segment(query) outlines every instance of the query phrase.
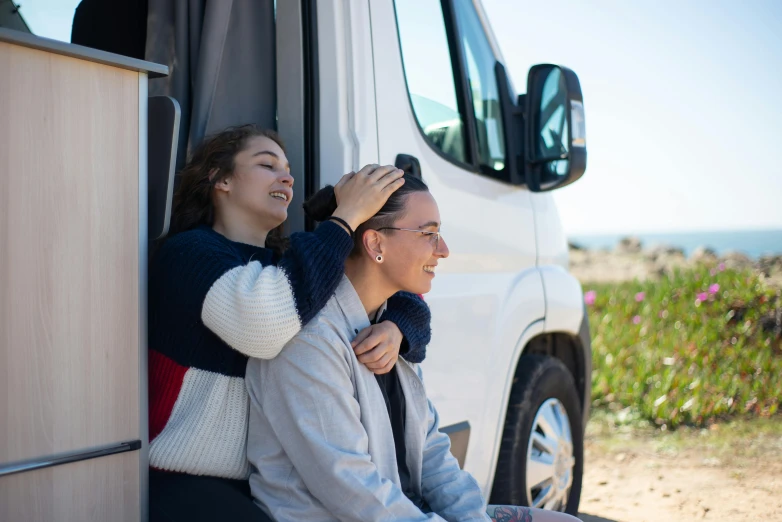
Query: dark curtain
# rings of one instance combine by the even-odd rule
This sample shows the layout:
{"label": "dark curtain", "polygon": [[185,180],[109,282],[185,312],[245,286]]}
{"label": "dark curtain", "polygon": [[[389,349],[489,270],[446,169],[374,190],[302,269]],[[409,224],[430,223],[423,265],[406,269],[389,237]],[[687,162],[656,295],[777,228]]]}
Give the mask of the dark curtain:
{"label": "dark curtain", "polygon": [[276,128],[275,8],[272,0],[82,0],[75,12],[71,42],[170,66],[169,77],[149,80],[149,96],[166,95],[175,98],[182,108],[177,168],[183,166],[191,149],[207,135],[233,125],[253,123],[265,128]]}
{"label": "dark curtain", "polygon": [[274,0],[148,0],[146,60],[167,65],[172,69],[169,77],[150,80],[149,95],[169,95],[180,101],[182,112],[178,168],[183,165],[189,152],[206,136],[229,126],[247,123],[253,123],[266,128],[276,128],[276,86]]}

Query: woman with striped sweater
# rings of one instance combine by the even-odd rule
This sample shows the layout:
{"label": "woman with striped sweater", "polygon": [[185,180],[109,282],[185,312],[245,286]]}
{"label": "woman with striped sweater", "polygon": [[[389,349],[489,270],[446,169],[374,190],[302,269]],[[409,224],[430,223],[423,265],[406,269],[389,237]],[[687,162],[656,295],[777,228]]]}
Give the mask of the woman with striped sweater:
{"label": "woman with striped sweater", "polygon": [[[275,133],[246,125],[221,132],[199,146],[182,172],[174,203],[176,233],[156,253],[150,266],[149,305],[150,520],[264,520],[264,515],[252,502],[247,481],[250,471],[246,455],[248,412],[248,398],[244,380],[248,358],[273,359],[288,341],[324,307],[342,279],[345,260],[353,248],[353,231],[382,207],[390,195],[404,183],[402,172],[392,167],[369,166],[343,177],[335,188],[338,204],[336,211],[313,232],[292,234],[284,251],[281,230],[291,200],[293,182],[282,143]],[[391,298],[381,321],[360,333],[355,350],[360,362],[377,375],[389,372],[401,351],[409,362],[421,361],[430,336],[428,308],[418,296],[400,292]]]}

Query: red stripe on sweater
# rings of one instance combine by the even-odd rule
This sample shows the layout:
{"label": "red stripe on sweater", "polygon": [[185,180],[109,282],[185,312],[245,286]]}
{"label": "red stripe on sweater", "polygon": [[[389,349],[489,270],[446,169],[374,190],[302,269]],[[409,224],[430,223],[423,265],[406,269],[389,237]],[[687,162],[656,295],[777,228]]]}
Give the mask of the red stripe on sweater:
{"label": "red stripe on sweater", "polygon": [[180,392],[188,368],[178,364],[171,359],[155,351],[150,349],[148,362],[149,372],[148,382],[149,386],[149,437],[150,443],[163,430],[168,421]]}

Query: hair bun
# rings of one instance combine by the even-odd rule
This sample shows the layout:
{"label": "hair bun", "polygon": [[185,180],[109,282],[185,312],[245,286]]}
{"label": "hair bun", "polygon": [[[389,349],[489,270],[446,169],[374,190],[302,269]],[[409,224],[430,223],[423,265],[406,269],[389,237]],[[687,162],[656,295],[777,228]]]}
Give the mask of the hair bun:
{"label": "hair bun", "polygon": [[303,208],[306,215],[312,219],[319,222],[323,221],[333,214],[337,207],[337,203],[334,186],[328,185],[315,193],[303,203]]}

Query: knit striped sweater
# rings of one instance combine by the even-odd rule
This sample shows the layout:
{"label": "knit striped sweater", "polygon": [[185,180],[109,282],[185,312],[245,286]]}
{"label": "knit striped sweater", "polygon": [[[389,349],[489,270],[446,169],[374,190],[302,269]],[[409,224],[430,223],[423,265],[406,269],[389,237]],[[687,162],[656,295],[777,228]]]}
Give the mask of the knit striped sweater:
{"label": "knit striped sweater", "polygon": [[[315,232],[292,234],[289,250],[278,260],[271,250],[231,241],[207,226],[174,235],[157,252],[150,266],[149,301],[149,455],[151,467],[162,470],[243,480],[250,475],[246,452],[249,403],[244,378],[248,357],[268,359],[275,357],[289,340],[320,311],[334,293],[344,271],[344,262],[352,247],[352,239],[336,223],[324,222]],[[392,320],[406,337],[400,352],[411,362],[422,362],[430,336],[430,314],[427,306],[418,296],[400,292],[390,299],[383,320]]]}

